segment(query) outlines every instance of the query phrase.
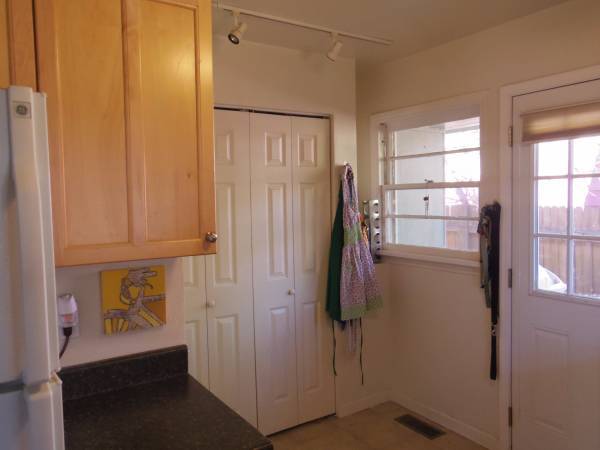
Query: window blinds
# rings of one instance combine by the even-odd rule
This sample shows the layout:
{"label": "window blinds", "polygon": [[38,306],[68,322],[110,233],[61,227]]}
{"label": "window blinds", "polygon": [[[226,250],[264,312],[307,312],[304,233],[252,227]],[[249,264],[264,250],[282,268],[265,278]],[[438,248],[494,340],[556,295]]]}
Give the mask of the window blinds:
{"label": "window blinds", "polygon": [[600,102],[596,102],[574,105],[556,109],[545,110],[522,114],[523,123],[522,140],[523,143],[534,143],[543,141],[563,139],[595,134],[600,134]]}

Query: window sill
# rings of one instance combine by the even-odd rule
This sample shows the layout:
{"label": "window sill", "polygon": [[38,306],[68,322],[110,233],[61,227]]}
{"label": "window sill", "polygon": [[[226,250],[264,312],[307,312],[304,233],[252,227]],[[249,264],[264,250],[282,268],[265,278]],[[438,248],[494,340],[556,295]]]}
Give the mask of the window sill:
{"label": "window sill", "polygon": [[458,266],[476,269],[480,268],[480,263],[478,260],[453,256],[446,256],[433,254],[410,252],[397,249],[388,249],[386,250],[382,250],[378,253],[384,257],[404,259],[429,263],[433,263]]}

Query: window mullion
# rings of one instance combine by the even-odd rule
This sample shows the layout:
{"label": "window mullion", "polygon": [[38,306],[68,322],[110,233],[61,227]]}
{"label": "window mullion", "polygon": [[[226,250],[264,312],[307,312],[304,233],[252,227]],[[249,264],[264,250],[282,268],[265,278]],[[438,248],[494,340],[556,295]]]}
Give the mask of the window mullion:
{"label": "window mullion", "polygon": [[572,296],[574,292],[574,275],[573,271],[574,265],[574,243],[572,238],[573,234],[573,155],[574,149],[573,140],[568,140],[568,188],[567,211],[567,289],[567,293]]}
{"label": "window mullion", "polygon": [[382,188],[383,192],[390,191],[412,190],[421,189],[444,189],[459,188],[480,187],[480,181],[459,181],[457,182],[442,182],[420,183],[413,183],[397,184],[383,185]]}
{"label": "window mullion", "polygon": [[414,154],[399,155],[389,156],[389,160],[399,160],[414,159],[431,157],[436,156],[444,156],[462,153],[480,152],[480,147],[474,147],[472,148],[465,148],[450,150],[431,152],[426,153]]}

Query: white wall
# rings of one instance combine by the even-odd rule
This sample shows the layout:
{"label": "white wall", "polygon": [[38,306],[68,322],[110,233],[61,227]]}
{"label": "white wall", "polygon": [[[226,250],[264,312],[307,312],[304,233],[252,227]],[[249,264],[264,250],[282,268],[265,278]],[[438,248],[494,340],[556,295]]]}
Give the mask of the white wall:
{"label": "white wall", "polygon": [[[600,63],[600,2],[595,0],[569,2],[405,58],[361,70],[357,79],[357,97],[360,186],[364,196],[370,183],[369,116],[375,113],[486,90],[484,112],[482,162],[482,203],[497,197],[499,192],[498,155],[499,118],[499,90],[501,86]],[[489,359],[489,311],[485,308],[476,273],[465,269],[410,263],[405,260],[389,261],[379,269],[387,288],[385,297],[392,311],[393,349],[392,389],[394,398],[449,424],[479,441],[492,445],[498,436],[498,386],[487,379]]]}
{"label": "white wall", "polygon": [[[356,166],[356,104],[355,65],[353,60],[340,58],[336,63],[329,62],[322,54],[312,54],[280,47],[257,44],[244,41],[238,46],[231,45],[227,40],[216,38],[214,47],[215,103],[223,105],[250,106],[257,108],[309,113],[330,114],[332,118],[333,179],[337,181],[339,168],[346,160]],[[365,322],[365,386],[361,386],[358,359],[346,354],[346,343],[342,336],[338,336],[336,402],[338,414],[346,414],[377,403],[387,395],[387,356],[385,350],[387,343],[387,312],[383,311],[369,316]],[[332,198],[337,202],[337,182],[333,182]]]}
{"label": "white wall", "polygon": [[[68,348],[61,361],[62,367],[176,345],[185,344],[184,328],[182,272],[180,259],[156,260],[60,268],[56,271],[57,295],[69,292],[75,295],[78,301],[80,322],[80,336],[72,338]],[[164,326],[148,330],[141,330],[108,336],[104,335],[101,302],[100,272],[104,270],[132,267],[142,267],[148,265],[165,265],[167,318],[167,322]]]}

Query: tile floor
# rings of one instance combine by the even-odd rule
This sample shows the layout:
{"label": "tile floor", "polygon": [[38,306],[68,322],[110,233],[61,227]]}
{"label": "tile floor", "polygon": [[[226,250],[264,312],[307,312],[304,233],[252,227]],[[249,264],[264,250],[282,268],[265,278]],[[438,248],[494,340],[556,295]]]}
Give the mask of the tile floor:
{"label": "tile floor", "polygon": [[430,440],[394,421],[395,418],[410,411],[393,402],[387,402],[377,406],[340,419],[334,416],[322,419],[291,429],[270,436],[276,450],[485,450],[483,447],[465,438],[447,430],[445,435],[433,440]]}

